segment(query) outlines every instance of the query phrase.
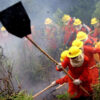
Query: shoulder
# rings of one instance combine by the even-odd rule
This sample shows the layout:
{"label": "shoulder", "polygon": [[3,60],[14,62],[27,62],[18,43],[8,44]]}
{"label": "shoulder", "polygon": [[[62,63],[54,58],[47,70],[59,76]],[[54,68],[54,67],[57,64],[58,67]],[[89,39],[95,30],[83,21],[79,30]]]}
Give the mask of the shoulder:
{"label": "shoulder", "polygon": [[87,64],[89,60],[89,59],[85,54],[84,56],[84,60]]}
{"label": "shoulder", "polygon": [[69,64],[70,61],[68,57],[66,57],[62,63],[61,61],[62,66],[67,66],[65,65]]}

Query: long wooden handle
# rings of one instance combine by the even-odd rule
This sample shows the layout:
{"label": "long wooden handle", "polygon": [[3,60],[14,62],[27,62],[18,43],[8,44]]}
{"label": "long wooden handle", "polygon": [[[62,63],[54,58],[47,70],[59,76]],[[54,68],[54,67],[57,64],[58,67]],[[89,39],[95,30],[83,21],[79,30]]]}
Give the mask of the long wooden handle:
{"label": "long wooden handle", "polygon": [[98,63],[95,65],[94,65],[88,69],[94,69],[92,68],[98,67],[99,64],[100,66],[100,62]]}
{"label": "long wooden handle", "polygon": [[45,91],[52,87],[52,84],[51,84],[39,92],[34,95],[33,98],[37,97],[39,95]]}
{"label": "long wooden handle", "polygon": [[56,90],[64,86],[66,83],[65,83],[61,85],[59,85],[56,89]]}
{"label": "long wooden handle", "polygon": [[87,34],[89,35],[91,34],[94,33],[94,30],[90,32]]}
{"label": "long wooden handle", "polygon": [[[43,50],[31,39],[27,35],[26,37],[37,48],[38,48],[43,54],[46,55],[50,60],[53,61],[55,64],[59,65],[59,63],[54,59],[50,56]],[[62,69],[74,81],[74,78],[70,74],[68,74],[68,72],[66,71],[66,69],[63,68],[62,66]],[[82,86],[80,87],[84,92],[89,94],[88,91],[84,89]],[[85,90],[85,91],[84,91]],[[86,91],[87,91],[87,92]]]}

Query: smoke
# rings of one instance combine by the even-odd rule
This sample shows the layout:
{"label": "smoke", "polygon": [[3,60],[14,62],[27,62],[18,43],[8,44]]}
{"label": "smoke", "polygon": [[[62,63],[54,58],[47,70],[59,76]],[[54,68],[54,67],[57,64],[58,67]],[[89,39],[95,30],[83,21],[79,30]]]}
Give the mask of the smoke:
{"label": "smoke", "polygon": [[[23,88],[28,90],[28,92],[32,91],[35,93],[41,90],[47,86],[53,81],[64,75],[63,73],[56,72],[55,68],[55,64],[51,62],[48,58],[43,55],[40,51],[30,44],[28,40],[25,40],[25,38],[21,39],[12,35],[8,33],[9,35],[5,37],[0,37],[0,45],[3,47],[5,55],[9,58],[14,65],[13,71],[19,78],[20,81],[21,79]],[[22,1],[25,8],[31,20],[31,25],[35,26],[34,27],[35,32],[35,36],[32,32],[33,37],[32,38],[41,48],[54,58],[59,61],[60,53],[62,52],[58,52],[58,48],[60,48],[61,41],[56,40],[58,41],[55,42],[59,42],[58,45],[57,49],[51,49],[50,45],[48,44],[50,41],[44,33],[45,33],[44,27],[45,28],[44,22],[47,17],[53,18],[53,14],[56,12],[57,8],[59,8],[64,11],[68,11],[70,6],[72,2],[71,1],[73,0],[21,0]],[[1,11],[14,4],[20,0],[0,0],[0,11]],[[0,34],[3,34],[8,32],[0,32]],[[63,37],[61,35],[60,39],[62,40]],[[1,25],[0,25],[1,28],[3,26]]]}

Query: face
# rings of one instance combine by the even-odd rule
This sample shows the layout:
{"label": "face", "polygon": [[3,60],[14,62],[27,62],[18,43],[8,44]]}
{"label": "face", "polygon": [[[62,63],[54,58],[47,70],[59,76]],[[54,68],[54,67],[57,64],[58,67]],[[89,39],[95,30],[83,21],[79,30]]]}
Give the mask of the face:
{"label": "face", "polygon": [[76,30],[80,30],[81,26],[82,25],[78,25],[74,26]]}
{"label": "face", "polygon": [[70,19],[64,23],[66,24],[64,25],[68,25],[70,21]]}
{"label": "face", "polygon": [[73,63],[77,63],[83,60],[82,57],[82,55],[79,55],[79,56],[72,58],[71,59]]}

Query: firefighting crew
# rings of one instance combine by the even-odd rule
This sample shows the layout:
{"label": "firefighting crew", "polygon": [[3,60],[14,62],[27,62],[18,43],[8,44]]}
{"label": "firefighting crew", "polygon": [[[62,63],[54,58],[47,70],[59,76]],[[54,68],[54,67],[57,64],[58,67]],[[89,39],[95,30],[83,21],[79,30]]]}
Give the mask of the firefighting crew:
{"label": "firefighting crew", "polygon": [[87,57],[88,55],[89,61],[89,68],[92,70],[90,70],[92,81],[91,85],[94,85],[98,83],[99,73],[98,68],[96,67],[92,69],[90,68],[92,67],[97,64],[96,63],[96,62],[94,58],[94,54],[99,53],[100,55],[100,48],[90,47],[89,45],[89,47],[85,45],[83,45],[83,42],[79,40],[74,40],[72,44],[72,46],[76,46],[81,49],[82,49],[82,50]]}
{"label": "firefighting crew", "polygon": [[[90,96],[82,90],[80,89],[79,85],[81,84],[90,94],[92,93],[91,82],[91,75],[89,73],[89,65],[88,67],[89,62],[89,58],[82,53],[82,49],[81,51],[78,47],[75,46],[71,46],[73,47],[69,48],[68,52],[66,52],[67,56],[64,60],[65,61],[61,62],[62,67],[66,68],[67,66],[69,69],[68,73],[74,78],[74,81],[71,79],[66,75],[65,77],[53,82],[52,81],[52,85],[59,84],[63,84],[64,82],[68,82],[69,86],[68,88],[68,92],[71,98],[71,100],[86,100],[87,98],[91,98],[90,100],[92,100],[92,99],[91,96]],[[57,65],[56,68],[56,70],[60,71],[62,70],[60,65]]]}
{"label": "firefighting crew", "polygon": [[63,18],[62,16],[62,20],[64,27],[63,26],[64,36],[64,45],[69,46],[67,47],[71,46],[71,42],[75,39],[75,34],[73,34],[74,32],[73,23],[75,19],[75,18],[70,17],[70,15],[64,14]]}

